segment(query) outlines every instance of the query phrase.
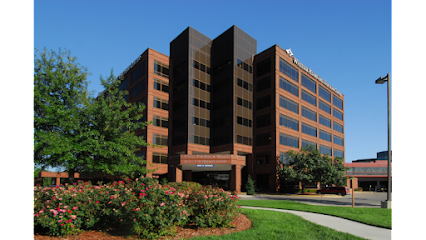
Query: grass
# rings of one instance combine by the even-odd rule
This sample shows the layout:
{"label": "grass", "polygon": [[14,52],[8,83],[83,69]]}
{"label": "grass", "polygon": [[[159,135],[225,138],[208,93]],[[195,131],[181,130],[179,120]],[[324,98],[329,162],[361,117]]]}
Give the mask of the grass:
{"label": "grass", "polygon": [[279,200],[239,200],[237,205],[245,206],[264,207],[281,209],[294,210],[317,213],[325,214],[339,217],[371,225],[390,229],[392,228],[391,213],[391,209],[373,208],[362,208],[340,207],[322,206],[310,205],[291,201]]}
{"label": "grass", "polygon": [[251,229],[244,231],[218,236],[209,236],[190,238],[195,240],[204,239],[237,239],[252,240],[265,239],[269,240],[276,239],[299,239],[303,240],[310,239],[325,239],[329,240],[338,239],[355,239],[364,239],[347,233],[339,232],[335,230],[312,223],[298,216],[292,214],[279,212],[274,212],[265,210],[243,209],[243,213],[252,221],[253,225]]}

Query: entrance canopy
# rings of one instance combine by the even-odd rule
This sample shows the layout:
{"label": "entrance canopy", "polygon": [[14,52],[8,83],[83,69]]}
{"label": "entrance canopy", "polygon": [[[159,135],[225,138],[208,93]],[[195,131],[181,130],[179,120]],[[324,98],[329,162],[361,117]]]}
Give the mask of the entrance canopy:
{"label": "entrance canopy", "polygon": [[228,171],[232,170],[232,166],[235,165],[246,166],[246,156],[230,155],[180,155],[176,156],[169,157],[169,165],[174,165],[182,170],[190,170],[194,172],[205,171]]}

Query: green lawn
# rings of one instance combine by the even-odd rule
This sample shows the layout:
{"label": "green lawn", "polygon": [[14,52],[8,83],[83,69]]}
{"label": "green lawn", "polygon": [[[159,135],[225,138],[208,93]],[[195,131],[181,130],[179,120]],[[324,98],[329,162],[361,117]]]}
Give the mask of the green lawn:
{"label": "green lawn", "polygon": [[292,239],[290,240],[299,239],[303,240],[310,239],[314,240],[321,239],[328,239],[326,240],[335,239],[365,239],[363,238],[357,237],[347,233],[338,232],[338,231],[312,223],[298,216],[292,214],[286,213],[263,210],[247,209],[243,209],[243,213],[252,221],[253,227],[248,230],[220,236],[197,237],[192,239],[240,239],[249,240],[251,239],[256,240],[263,239],[267,240],[280,239]]}
{"label": "green lawn", "polygon": [[320,213],[344,218],[375,226],[391,229],[392,225],[391,216],[391,209],[373,208],[362,208],[340,207],[322,206],[310,205],[291,201],[279,200],[239,200],[237,205],[246,206],[265,207],[272,208],[292,210],[296,210],[308,212]]}

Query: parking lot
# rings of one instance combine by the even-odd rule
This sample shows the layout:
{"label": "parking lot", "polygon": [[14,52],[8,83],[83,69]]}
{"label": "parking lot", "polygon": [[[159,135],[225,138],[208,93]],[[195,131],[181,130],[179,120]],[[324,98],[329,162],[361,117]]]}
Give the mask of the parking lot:
{"label": "parking lot", "polygon": [[[343,206],[352,207],[352,195],[340,196],[334,194],[310,195],[292,195],[260,194],[256,194],[251,196],[245,195],[239,195],[240,199],[247,200],[286,200],[299,202],[307,204],[315,205],[332,206]],[[355,192],[354,196],[355,200],[355,207],[364,207],[381,208],[381,201],[385,201],[387,198],[387,192]]]}

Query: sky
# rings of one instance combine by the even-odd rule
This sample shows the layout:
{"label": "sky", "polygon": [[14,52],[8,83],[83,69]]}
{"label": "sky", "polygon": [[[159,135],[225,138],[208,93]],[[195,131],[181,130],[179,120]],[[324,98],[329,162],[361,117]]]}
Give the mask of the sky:
{"label": "sky", "polygon": [[379,77],[391,72],[391,2],[383,0],[369,1],[312,1],[261,1],[216,1],[206,2],[198,1],[130,1],[61,1],[35,0],[34,5],[34,48],[41,51],[45,48],[49,50],[69,50],[81,65],[88,68],[90,84],[88,88],[96,94],[103,89],[99,79],[100,75],[107,77],[112,69],[116,76],[123,71],[142,53],[149,47],[169,56],[170,42],[189,26],[194,28],[213,40],[234,24],[257,40],[257,49],[259,53],[276,44],[284,49],[290,48],[297,59],[334,87],[344,94],[345,144],[345,162],[366,158],[375,158],[377,152],[387,150],[387,92],[386,85],[376,85],[374,81]]}

